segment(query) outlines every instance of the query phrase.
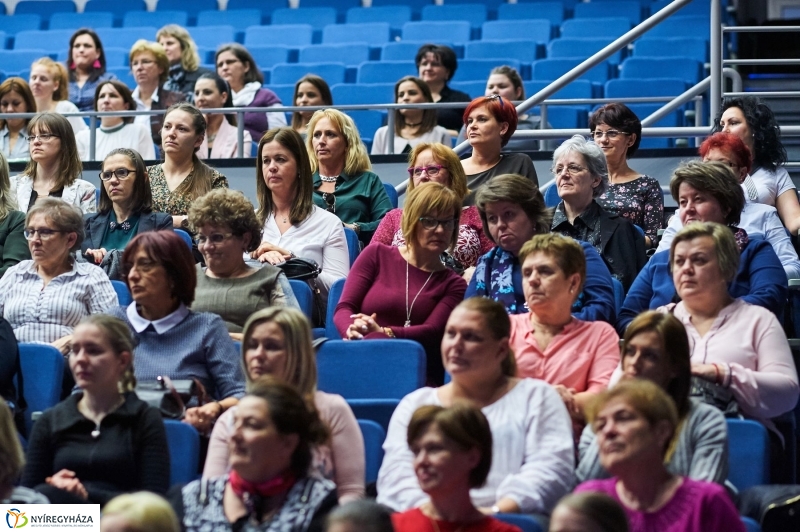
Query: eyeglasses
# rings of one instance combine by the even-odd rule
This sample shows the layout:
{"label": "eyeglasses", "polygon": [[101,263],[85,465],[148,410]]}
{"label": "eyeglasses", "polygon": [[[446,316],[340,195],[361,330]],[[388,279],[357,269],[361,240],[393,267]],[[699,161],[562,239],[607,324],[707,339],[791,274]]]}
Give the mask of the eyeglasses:
{"label": "eyeglasses", "polygon": [[27,228],[23,231],[24,237],[28,240],[33,240],[38,232],[40,240],[48,240],[53,237],[57,233],[61,233],[65,231],[54,230],[47,228],[33,229],[35,228]]}
{"label": "eyeglasses", "polygon": [[590,137],[596,140],[600,140],[604,135],[610,140],[616,139],[619,135],[630,135],[630,133],[615,130],[611,130],[605,131],[596,130],[590,133]]}
{"label": "eyeglasses", "polygon": [[499,100],[500,107],[503,108],[504,106],[504,102],[502,97],[498,94],[492,94],[488,96],[486,96],[486,100],[495,100],[495,99]]}
{"label": "eyeglasses", "polygon": [[155,61],[151,59],[141,59],[137,60],[134,60],[130,65],[131,69],[133,69],[141,65],[146,67],[155,64]]}
{"label": "eyeglasses", "polygon": [[28,143],[32,143],[37,140],[45,143],[49,141],[54,138],[59,138],[59,136],[54,134],[44,133],[46,134],[31,135],[24,138]]}
{"label": "eyeglasses", "polygon": [[429,165],[425,167],[409,167],[407,170],[411,178],[416,177],[420,177],[424,174],[426,174],[430,177],[436,177],[444,166],[442,165],[437,164],[433,165]]}
{"label": "eyeglasses", "polygon": [[334,193],[322,192],[323,201],[327,204],[327,211],[330,212],[335,213],[336,202],[336,198]]}
{"label": "eyeglasses", "polygon": [[429,217],[420,217],[419,221],[423,228],[430,230],[435,230],[440,224],[445,231],[452,231],[455,227],[456,223],[458,222],[458,218],[447,219],[441,220]]}
{"label": "eyeglasses", "polygon": [[99,173],[100,180],[106,181],[110,180],[114,176],[120,180],[124,180],[131,174],[135,173],[135,170],[130,170],[126,168],[119,168],[113,171],[104,171]]}
{"label": "eyeglasses", "polygon": [[225,240],[233,236],[233,233],[214,233],[209,236],[200,235],[196,236],[194,240],[198,247],[210,243],[216,245],[222,244]]}
{"label": "eyeglasses", "polygon": [[561,166],[561,165],[551,168],[551,172],[556,176],[560,176],[567,171],[571,175],[576,174],[582,171],[586,170],[586,168],[576,164],[572,163],[566,166]]}
{"label": "eyeglasses", "polygon": [[138,272],[142,274],[146,274],[152,271],[161,264],[153,260],[147,259],[137,261],[133,264],[123,264],[123,272],[127,277],[135,266]]}

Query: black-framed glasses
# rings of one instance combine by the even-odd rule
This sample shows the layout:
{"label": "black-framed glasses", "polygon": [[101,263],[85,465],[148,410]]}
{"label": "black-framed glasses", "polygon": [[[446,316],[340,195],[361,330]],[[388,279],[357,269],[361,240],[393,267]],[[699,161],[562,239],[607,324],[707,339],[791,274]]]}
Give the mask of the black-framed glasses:
{"label": "black-framed glasses", "polygon": [[40,240],[48,240],[58,233],[63,233],[64,231],[45,228],[36,229],[34,228],[27,228],[23,231],[24,237],[28,240],[33,240],[38,232]]}
{"label": "black-framed glasses", "polygon": [[336,198],[334,193],[323,192],[322,195],[323,200],[327,206],[326,210],[329,212],[335,213],[336,202]]}
{"label": "black-framed glasses", "polygon": [[43,133],[45,134],[31,135],[24,138],[28,143],[32,143],[37,140],[45,143],[49,141],[54,138],[58,138],[60,136],[48,133]]}
{"label": "black-framed glasses", "polygon": [[604,135],[610,140],[616,139],[620,135],[629,135],[631,134],[626,132],[615,130],[610,130],[604,131],[596,130],[592,131],[590,135],[592,139],[596,140],[600,140]]}
{"label": "black-framed glasses", "polygon": [[99,173],[100,180],[106,181],[111,180],[112,176],[116,177],[120,180],[124,180],[131,174],[135,173],[135,170],[130,170],[126,168],[119,168],[113,171],[103,171]]}
{"label": "black-framed glasses", "polygon": [[439,164],[432,164],[432,165],[416,167],[409,167],[407,170],[409,174],[410,178],[421,177],[423,173],[428,175],[430,177],[436,177],[444,166]]}
{"label": "black-framed glasses", "polygon": [[430,230],[435,230],[440,224],[445,231],[452,231],[455,227],[456,223],[458,222],[458,218],[453,218],[440,220],[435,218],[429,217],[420,217],[419,221],[423,228]]}
{"label": "black-framed glasses", "polygon": [[214,233],[208,236],[202,235],[195,236],[194,240],[198,247],[210,243],[216,245],[222,244],[226,240],[232,236],[233,236],[233,233]]}
{"label": "black-framed glasses", "polygon": [[551,169],[551,171],[555,176],[559,176],[568,171],[571,176],[587,169],[585,167],[578,165],[574,163],[569,163],[571,164],[565,166],[559,165]]}

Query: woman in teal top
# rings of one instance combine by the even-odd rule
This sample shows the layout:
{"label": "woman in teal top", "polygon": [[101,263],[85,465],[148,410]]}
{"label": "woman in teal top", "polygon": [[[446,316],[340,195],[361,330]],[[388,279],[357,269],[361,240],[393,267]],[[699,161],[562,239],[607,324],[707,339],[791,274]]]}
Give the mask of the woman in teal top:
{"label": "woman in teal top", "polygon": [[111,151],[104,159],[100,176],[103,186],[100,193],[99,213],[86,215],[84,221],[86,235],[82,247],[82,252],[86,260],[102,266],[112,279],[117,277],[114,256],[119,255],[133,237],[144,231],[167,229],[172,230],[172,217],[164,213],[156,213],[152,211],[152,197],[147,175],[147,170],[141,155],[136,151],[125,148],[120,148]]}
{"label": "woman in teal top", "polygon": [[379,177],[371,171],[371,165],[367,151],[360,138],[357,127],[350,117],[335,109],[324,109],[315,112],[308,124],[306,144],[313,174],[313,201],[317,206],[334,214],[341,220],[344,226],[355,231],[364,246],[368,244],[383,217],[393,206]]}

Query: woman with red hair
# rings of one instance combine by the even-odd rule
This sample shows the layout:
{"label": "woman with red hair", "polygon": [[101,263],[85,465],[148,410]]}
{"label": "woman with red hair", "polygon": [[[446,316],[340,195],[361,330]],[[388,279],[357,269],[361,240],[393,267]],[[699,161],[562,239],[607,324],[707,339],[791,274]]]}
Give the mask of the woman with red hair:
{"label": "woman with red hair", "polygon": [[468,142],[473,147],[471,156],[461,161],[466,175],[468,188],[472,191],[465,199],[464,205],[474,204],[474,191],[495,176],[503,174],[519,174],[525,176],[538,185],[537,173],[529,156],[521,153],[501,153],[502,149],[507,143],[517,128],[518,118],[514,104],[498,95],[491,95],[474,99],[466,108],[463,117]]}

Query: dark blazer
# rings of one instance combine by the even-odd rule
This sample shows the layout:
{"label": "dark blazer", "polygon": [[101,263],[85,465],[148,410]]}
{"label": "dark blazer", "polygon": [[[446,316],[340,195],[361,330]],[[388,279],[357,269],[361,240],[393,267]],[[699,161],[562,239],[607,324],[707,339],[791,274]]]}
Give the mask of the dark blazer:
{"label": "dark blazer", "polygon": [[644,238],[627,219],[603,210],[600,219],[601,246],[600,253],[613,276],[622,282],[626,294],[639,272],[643,268],[647,261]]}
{"label": "dark blazer", "polygon": [[[105,229],[108,225],[110,220],[110,211],[105,213],[94,213],[85,215],[84,219],[85,237],[81,247],[81,254],[85,253],[89,249],[100,249]],[[145,231],[162,230],[173,230],[172,216],[168,214],[153,211],[140,214],[140,219],[137,234]]]}
{"label": "dark blazer", "polygon": [[[158,88],[158,101],[152,101],[151,110],[163,109],[167,109],[176,103],[187,100],[185,94],[181,92],[176,92],[167,90],[162,87]],[[161,138],[161,131],[164,121],[164,114],[151,115],[150,119],[152,139],[156,146],[161,150],[162,139]]]}

